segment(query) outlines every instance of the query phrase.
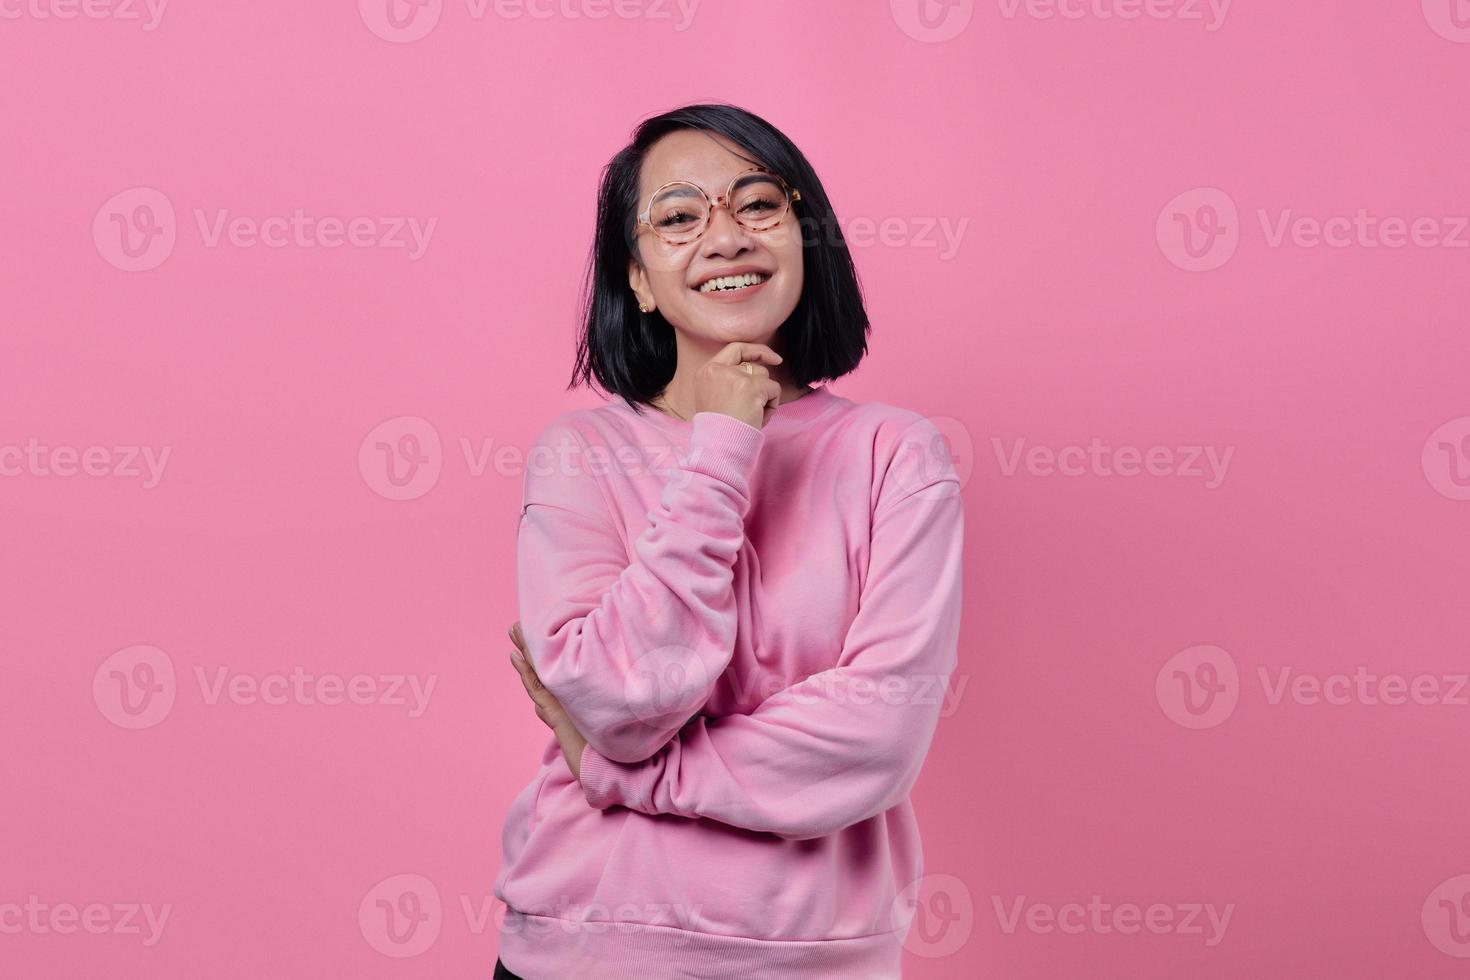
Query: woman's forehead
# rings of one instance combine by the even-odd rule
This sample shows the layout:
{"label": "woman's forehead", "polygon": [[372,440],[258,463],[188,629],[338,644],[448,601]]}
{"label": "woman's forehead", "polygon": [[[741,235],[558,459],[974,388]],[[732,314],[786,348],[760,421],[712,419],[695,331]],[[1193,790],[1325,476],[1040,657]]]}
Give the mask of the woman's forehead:
{"label": "woman's forehead", "polygon": [[721,135],[689,130],[680,130],[665,136],[652,147],[645,159],[640,177],[640,191],[645,194],[668,181],[684,180],[697,184],[712,196],[723,193],[730,180],[740,172],[756,166],[740,148]]}

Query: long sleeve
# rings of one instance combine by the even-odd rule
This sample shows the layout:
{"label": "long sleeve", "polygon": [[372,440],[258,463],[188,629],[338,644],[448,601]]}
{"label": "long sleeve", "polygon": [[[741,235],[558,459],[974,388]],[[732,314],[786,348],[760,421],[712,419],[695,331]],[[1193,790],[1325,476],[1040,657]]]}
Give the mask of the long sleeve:
{"label": "long sleeve", "polygon": [[528,461],[517,541],[520,622],[531,661],[543,684],[557,697],[589,745],[609,759],[632,763],[650,758],[705,702],[733,653],[737,623],[732,568],[744,539],[744,518],[750,507],[750,480],[763,440],[763,431],[722,413],[700,412],[693,419],[688,452],[670,474],[646,530],[631,544],[632,559],[616,528],[597,474],[620,462],[591,452],[570,423],[560,419],[541,433]]}
{"label": "long sleeve", "polygon": [[[944,688],[956,664],[961,605],[963,517],[959,482],[947,455],[937,474],[921,480],[895,479],[884,487],[873,517],[868,569],[858,609],[845,637],[837,666],[808,677],[766,699],[749,714],[694,718],[655,756],[639,764],[625,764],[589,746],[581,758],[580,779],[587,802],[600,810],[617,804],[645,813],[710,819],[791,839],[820,838],[900,804],[915,783],[938,723]],[[915,431],[930,446],[940,445],[938,431],[926,419]]]}

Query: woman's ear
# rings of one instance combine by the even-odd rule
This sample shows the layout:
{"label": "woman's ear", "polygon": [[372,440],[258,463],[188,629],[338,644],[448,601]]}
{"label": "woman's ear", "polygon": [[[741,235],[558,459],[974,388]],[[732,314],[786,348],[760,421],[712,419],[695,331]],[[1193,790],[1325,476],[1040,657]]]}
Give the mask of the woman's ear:
{"label": "woman's ear", "polygon": [[655,307],[654,298],[648,283],[647,275],[641,264],[635,259],[630,258],[628,271],[629,283],[630,288],[635,295],[640,308],[645,312],[652,312]]}

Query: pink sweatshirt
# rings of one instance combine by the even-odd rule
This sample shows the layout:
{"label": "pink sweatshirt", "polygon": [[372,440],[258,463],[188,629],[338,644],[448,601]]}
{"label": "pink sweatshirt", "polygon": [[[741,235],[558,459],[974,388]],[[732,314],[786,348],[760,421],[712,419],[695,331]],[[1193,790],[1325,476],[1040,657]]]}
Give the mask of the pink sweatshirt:
{"label": "pink sweatshirt", "polygon": [[620,400],[562,415],[543,431],[528,461],[517,547],[520,620],[533,665],[588,741],[578,782],[550,736],[536,775],[508,810],[495,895],[507,904],[499,954],[507,969],[529,980],[735,978],[895,978],[912,908],[902,890],[922,874],[921,842],[909,796],[937,726],[947,680],[955,666],[961,604],[962,510],[958,479],[938,428],[918,413],[878,403],[856,403],[820,387],[779,409],[762,430],[723,414],[702,412],[686,423],[648,408],[641,417]]}

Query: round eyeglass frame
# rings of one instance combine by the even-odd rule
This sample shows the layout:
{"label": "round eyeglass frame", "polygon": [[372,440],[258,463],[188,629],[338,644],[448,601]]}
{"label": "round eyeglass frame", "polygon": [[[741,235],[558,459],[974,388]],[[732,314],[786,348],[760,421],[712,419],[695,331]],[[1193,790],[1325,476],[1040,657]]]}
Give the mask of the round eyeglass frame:
{"label": "round eyeglass frame", "polygon": [[[777,181],[785,193],[786,205],[781,214],[769,224],[754,229],[731,210],[731,215],[735,221],[748,231],[765,232],[779,227],[790,212],[793,204],[801,200],[800,190],[792,187],[781,177],[763,167],[751,167],[734,175],[724,193],[712,201],[701,187],[688,180],[679,179],[667,182],[650,193],[645,209],[636,216],[634,231],[635,238],[642,225],[647,225],[660,240],[671,246],[682,246],[698,240],[708,228],[716,207],[730,208],[728,203],[737,182],[749,174],[760,173],[768,175]],[[707,204],[704,221],[697,232],[679,241],[670,240],[651,223],[651,204],[662,191],[676,184],[686,184],[694,188],[704,197]]]}

